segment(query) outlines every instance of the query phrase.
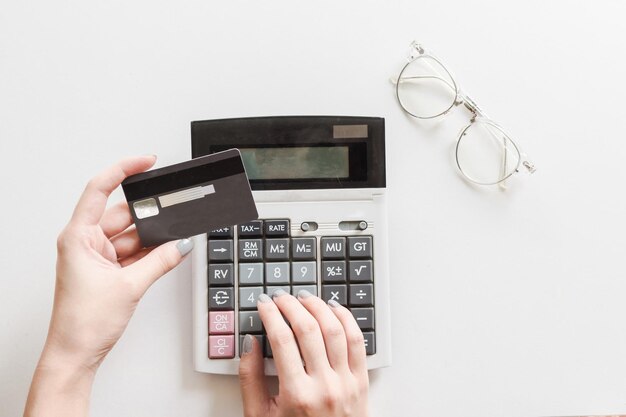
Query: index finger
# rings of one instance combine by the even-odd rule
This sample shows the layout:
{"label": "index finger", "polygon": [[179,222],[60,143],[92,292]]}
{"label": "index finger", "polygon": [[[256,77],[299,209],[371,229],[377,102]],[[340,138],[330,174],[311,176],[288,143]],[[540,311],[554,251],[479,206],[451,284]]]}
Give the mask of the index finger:
{"label": "index finger", "polygon": [[153,166],[156,161],[156,156],[151,155],[147,156],[133,157],[124,159],[107,169],[103,171],[91,180],[90,180],[81,196],[72,216],[72,221],[83,224],[92,225],[98,224],[105,210],[107,201],[109,196],[122,182],[127,177],[134,174],[142,172]]}
{"label": "index finger", "polygon": [[306,376],[295,337],[279,310],[270,297],[265,294],[261,294],[258,298],[257,306],[259,314],[267,333],[272,348],[272,352],[280,383],[283,384],[295,383],[299,377]]}

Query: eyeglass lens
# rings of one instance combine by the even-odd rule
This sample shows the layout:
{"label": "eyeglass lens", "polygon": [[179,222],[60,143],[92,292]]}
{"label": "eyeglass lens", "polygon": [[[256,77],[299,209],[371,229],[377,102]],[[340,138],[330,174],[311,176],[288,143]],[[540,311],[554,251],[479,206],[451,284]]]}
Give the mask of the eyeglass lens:
{"label": "eyeglass lens", "polygon": [[402,107],[410,114],[416,117],[425,119],[439,116],[451,109],[457,97],[457,87],[451,75],[440,62],[429,56],[421,56],[408,63],[402,70],[397,83],[397,97]]}
{"label": "eyeglass lens", "polygon": [[461,133],[457,145],[456,157],[458,166],[462,173],[471,180],[479,184],[495,184],[505,179],[516,171],[520,163],[520,153],[516,146],[501,128],[488,120],[476,119],[476,121],[467,126]]}

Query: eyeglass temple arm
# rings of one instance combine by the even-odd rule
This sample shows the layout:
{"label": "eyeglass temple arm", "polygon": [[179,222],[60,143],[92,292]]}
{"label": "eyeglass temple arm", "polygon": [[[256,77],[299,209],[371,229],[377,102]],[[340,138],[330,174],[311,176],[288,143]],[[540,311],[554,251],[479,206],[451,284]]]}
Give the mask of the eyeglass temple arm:
{"label": "eyeglass temple arm", "polygon": [[409,77],[403,77],[402,79],[398,79],[393,77],[390,77],[390,82],[395,85],[403,83],[405,80],[420,79],[435,79],[441,81],[451,89],[454,90],[455,87],[450,83],[448,81],[441,77],[435,76],[413,76]]}
{"label": "eyeglass temple arm", "polygon": [[[504,177],[507,175],[508,171],[507,167],[508,163],[508,151],[507,141],[512,141],[505,134],[501,137],[492,130],[491,126],[487,125],[487,130],[494,141],[496,143],[503,148],[501,164],[501,176]],[[531,174],[535,172],[535,168],[533,164],[526,160],[523,160],[521,163]],[[507,189],[506,183],[506,179],[502,181],[497,184],[503,189]],[[522,156],[520,153],[520,157]]]}

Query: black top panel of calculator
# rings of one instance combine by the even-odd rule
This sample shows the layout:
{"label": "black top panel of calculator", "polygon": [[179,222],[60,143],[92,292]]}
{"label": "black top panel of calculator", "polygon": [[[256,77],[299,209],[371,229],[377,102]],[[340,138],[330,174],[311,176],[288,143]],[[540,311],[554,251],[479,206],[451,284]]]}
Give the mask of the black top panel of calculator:
{"label": "black top panel of calculator", "polygon": [[386,186],[385,167],[385,137],[384,118],[341,116],[280,116],[274,117],[239,118],[198,121],[191,122],[192,157],[195,158],[232,148],[240,148],[252,190],[310,189],[363,188],[381,188]]}

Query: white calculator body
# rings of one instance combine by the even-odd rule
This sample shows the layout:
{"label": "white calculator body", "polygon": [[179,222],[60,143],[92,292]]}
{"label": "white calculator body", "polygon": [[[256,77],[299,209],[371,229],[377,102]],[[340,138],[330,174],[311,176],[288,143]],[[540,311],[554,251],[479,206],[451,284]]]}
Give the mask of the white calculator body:
{"label": "white calculator body", "polygon": [[263,347],[266,375],[277,375],[270,344],[256,310],[257,296],[262,293],[270,294],[279,288],[296,295],[299,290],[306,289],[327,301],[333,299],[351,310],[364,335],[369,370],[391,364],[387,220],[384,118],[322,116],[285,116],[213,120],[192,122],[192,157],[196,157],[236,147],[241,151],[260,219],[241,225],[234,225],[194,237],[194,249],[192,253],[194,366],[197,371],[218,374],[237,374],[243,335],[252,334]]}

